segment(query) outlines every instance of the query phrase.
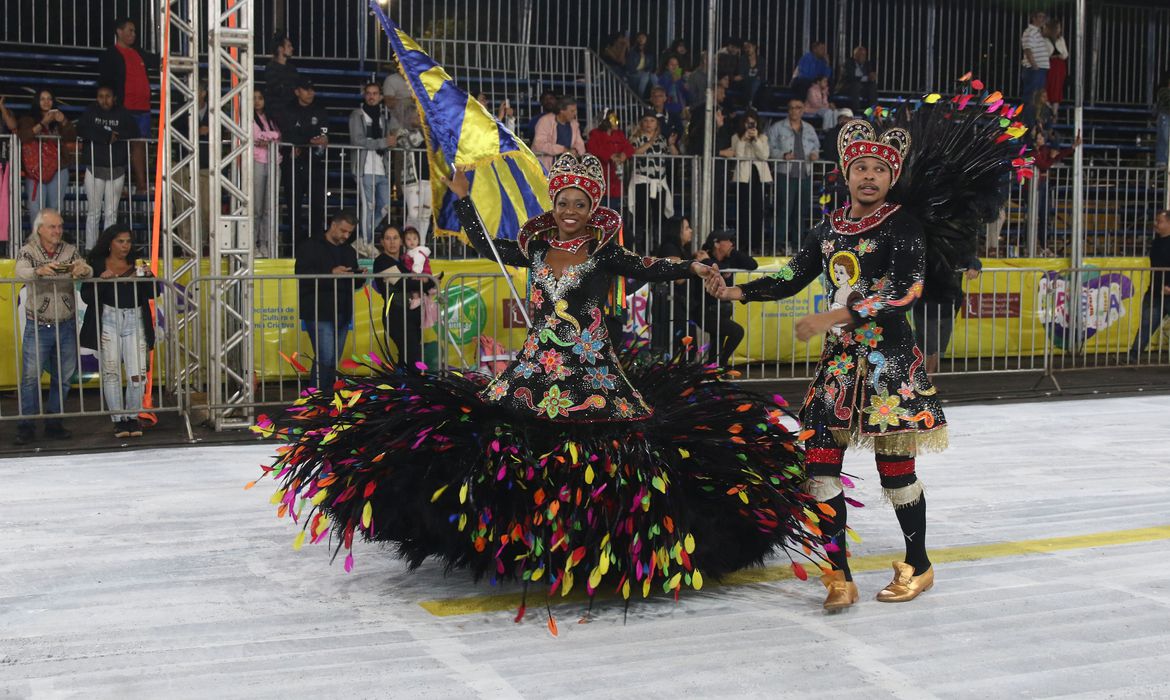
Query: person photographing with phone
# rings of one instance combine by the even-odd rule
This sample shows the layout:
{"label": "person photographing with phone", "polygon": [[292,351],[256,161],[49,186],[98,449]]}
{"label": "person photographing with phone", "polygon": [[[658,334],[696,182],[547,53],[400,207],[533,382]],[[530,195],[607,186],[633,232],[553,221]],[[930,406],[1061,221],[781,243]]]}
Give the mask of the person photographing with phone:
{"label": "person photographing with phone", "polygon": [[305,241],[297,248],[294,272],[298,275],[312,275],[316,276],[298,280],[300,320],[313,348],[314,358],[310,374],[310,385],[326,392],[331,392],[336,375],[337,357],[344,347],[353,319],[353,292],[362,286],[363,280],[358,277],[343,279],[324,279],[323,276],[350,276],[360,271],[352,239],[357,223],[355,213],[343,208],[333,215],[328,228],[324,232]]}
{"label": "person photographing with phone", "polygon": [[[15,277],[28,282],[22,347],[22,369],[20,391],[21,416],[61,413],[78,361],[74,280],[89,278],[93,273],[92,268],[83,260],[74,246],[62,240],[64,220],[55,209],[41,209],[33,223],[33,233],[20,251],[15,268]],[[29,418],[19,421],[15,445],[26,445],[35,439],[34,422]],[[45,438],[62,440],[70,438],[71,434],[59,418],[46,422]],[[41,404],[40,378],[45,370],[50,376],[49,403]]]}

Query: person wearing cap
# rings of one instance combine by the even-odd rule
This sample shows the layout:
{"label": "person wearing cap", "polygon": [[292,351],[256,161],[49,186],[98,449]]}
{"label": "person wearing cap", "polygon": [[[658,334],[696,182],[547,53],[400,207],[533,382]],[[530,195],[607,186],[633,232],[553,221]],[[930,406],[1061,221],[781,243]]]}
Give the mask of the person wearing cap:
{"label": "person wearing cap", "polygon": [[832,151],[828,154],[831,158],[832,162],[839,162],[840,155],[837,144],[837,138],[843,126],[850,120],[854,118],[854,111],[848,108],[843,108],[836,111],[835,123],[831,125],[824,134],[824,139]]}
{"label": "person wearing cap", "polygon": [[[327,114],[325,109],[315,102],[315,89],[312,80],[305,76],[301,76],[294,91],[297,100],[288,109],[283,119],[282,132],[285,139],[293,144],[290,191],[293,214],[292,226],[296,236],[303,238],[317,235],[324,230],[326,209],[326,147],[329,143]],[[307,216],[300,213],[300,208],[307,193],[308,211]]]}
{"label": "person wearing cap", "polygon": [[[732,318],[733,312],[732,305],[708,296],[701,307],[696,303],[695,308],[703,308],[703,317],[699,324],[712,335],[711,359],[724,367],[728,366],[732,356],[745,336],[745,329]],[[755,258],[735,247],[736,233],[735,229],[723,229],[712,232],[696,256],[697,261],[716,266],[720,270],[756,270],[760,265]],[[726,284],[732,283],[732,273],[721,272]],[[696,288],[700,298],[696,301],[702,301],[702,290]]]}
{"label": "person wearing cap", "polygon": [[861,44],[853,49],[851,57],[845,60],[839,68],[835,93],[841,100],[845,100],[850,108],[855,112],[861,112],[877,103],[876,86],[876,69],[868,54],[868,49]]}
{"label": "person wearing cap", "polygon": [[823,293],[831,303],[829,310],[804,316],[795,324],[797,339],[806,342],[823,335],[822,358],[799,415],[809,437],[805,442],[809,492],[823,507],[819,528],[830,541],[826,548],[832,567],[821,579],[827,590],[824,608],[831,611],[847,608],[859,599],[848,564],[845,537],[847,521],[841,466],[846,446],[872,446],[885,496],[894,507],[906,544],[905,560],[894,563],[895,578],[876,598],[882,602],[910,601],[934,585],[934,573],[925,545],[926,513],[925,495],[914,470],[918,451],[946,449],[946,421],[907,318],[910,307],[921,295],[925,280],[926,254],[923,225],[912,210],[886,200],[897,181],[910,148],[910,132],[897,127],[886,130],[879,139],[870,123],[857,119],[845,125],[840,133],[841,169],[848,182],[851,204],[835,210],[810,232],[799,252],[778,271],[738,286],[727,286],[721,274],[708,276],[707,290],[718,299],[743,302],[777,300],[793,296],[822,276],[828,280]]}

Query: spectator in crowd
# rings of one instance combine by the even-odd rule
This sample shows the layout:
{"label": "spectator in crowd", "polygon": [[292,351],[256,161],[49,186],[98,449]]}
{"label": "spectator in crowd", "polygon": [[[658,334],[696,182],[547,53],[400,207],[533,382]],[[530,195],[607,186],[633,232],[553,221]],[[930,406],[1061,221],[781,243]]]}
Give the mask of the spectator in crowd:
{"label": "spectator in crowd", "polygon": [[[651,346],[655,353],[664,354],[672,352],[680,339],[689,335],[689,320],[701,317],[701,309],[706,305],[701,285],[695,285],[697,290],[690,289],[686,279],[655,283],[651,303]],[[687,217],[675,217],[665,222],[660,242],[650,253],[653,257],[669,259],[674,262],[696,259],[696,255],[692,250],[693,230]]]}
{"label": "spectator in crowd", "polygon": [[758,114],[750,110],[738,119],[737,131],[730,142],[736,161],[732,177],[737,186],[737,201],[736,212],[743,243],[749,250],[760,251],[765,250],[764,231],[764,208],[766,203],[764,186],[773,183],[768,160],[770,153],[768,136],[760,131]]}
{"label": "spectator in crowd", "polygon": [[[154,346],[155,332],[150,303],[157,293],[152,274],[144,262],[135,263],[142,253],[135,250],[129,226],[121,224],[107,227],[88,254],[87,261],[97,279],[126,281],[82,284],[81,295],[87,307],[79,338],[82,347],[98,350],[103,398],[112,418],[116,438],[141,437],[142,429],[138,416],[143,407],[143,399],[147,389],[148,353]],[[126,382],[123,392],[123,368]]]}
{"label": "spectator in crowd", "polygon": [[733,83],[743,79],[743,65],[741,57],[743,41],[738,37],[732,36],[727,39],[724,44],[716,53],[716,74],[717,78],[727,77]]}
{"label": "spectator in crowd", "polygon": [[403,153],[402,190],[407,227],[413,227],[424,233],[429,231],[432,217],[431,202],[432,198],[429,177],[429,162],[425,149],[425,136],[422,131],[417,110],[412,110],[406,114],[406,121],[399,133],[399,145],[406,149]]}
{"label": "spectator in crowd", "polygon": [[275,121],[266,115],[266,100],[262,91],[258,89],[254,91],[254,114],[253,129],[254,145],[253,194],[256,213],[254,237],[257,253],[260,257],[267,257],[277,252],[275,222],[269,215],[277,211],[277,201],[278,179],[270,177],[270,167],[275,166],[274,173],[278,173],[284,156],[277,147],[281,139],[281,131]]}
{"label": "spectator in crowd", "polygon": [[[732,304],[705,295],[699,290],[705,306],[701,323],[712,338],[711,359],[725,367],[729,366],[733,354],[746,335],[743,327],[732,319]],[[759,263],[751,256],[735,248],[736,231],[728,229],[713,232],[708,238],[696,259],[705,264],[717,266],[719,270],[756,270]],[[727,285],[732,283],[732,273],[722,273]]]}
{"label": "spectator in crowd", "polygon": [[[13,155],[10,151],[10,143],[6,136],[17,131],[17,121],[13,113],[6,106],[4,97],[0,95],[0,183],[8,183],[9,167],[19,167],[11,165]],[[10,208],[8,187],[0,187],[0,257],[7,257],[9,253],[10,232],[11,222],[9,214]]]}
{"label": "spectator in crowd", "polygon": [[555,114],[559,109],[560,96],[556,92],[549,90],[544,90],[540,97],[540,101],[541,111],[533,116],[526,125],[524,131],[524,136],[530,140],[535,136],[536,125],[541,118],[548,114]]}
{"label": "spectator in crowd", "polygon": [[827,76],[822,76],[813,81],[807,92],[805,103],[806,107],[806,114],[819,118],[822,130],[827,130],[834,127],[836,122],[836,109],[830,101],[829,88],[829,80]]}
{"label": "spectator in crowd", "polygon": [[[310,79],[302,77],[295,91],[296,101],[283,119],[278,118],[284,138],[293,144],[291,175],[291,206],[294,230],[298,231],[301,237],[308,237],[324,229],[326,198],[326,179],[325,156],[328,143],[327,113],[323,107],[315,103],[315,87]],[[301,204],[306,195],[308,199],[308,216],[299,217]]]}
{"label": "spectator in crowd", "polygon": [[706,101],[707,79],[707,53],[704,51],[699,54],[698,63],[687,75],[686,84],[688,99],[688,107],[693,111],[696,106]]}
{"label": "spectator in crowd", "polygon": [[602,201],[603,206],[622,212],[623,173],[626,162],[634,156],[634,148],[621,128],[616,112],[611,109],[604,114],[595,128],[591,130],[586,145],[586,151],[596,156],[603,165],[607,190]]}
{"label": "spectator in crowd", "polygon": [[295,92],[301,78],[296,67],[290,60],[294,52],[294,45],[286,33],[279,31],[273,37],[273,51],[272,56],[265,66],[263,79],[265,103],[270,113],[280,118],[291,111],[297,100]]}
{"label": "spectator in crowd", "polygon": [[406,251],[399,228],[388,224],[384,229],[380,241],[382,252],[373,263],[374,285],[385,301],[383,320],[386,337],[393,341],[398,354],[397,362],[410,368],[422,360],[422,306],[423,284],[416,278],[402,277],[413,274],[406,259]]}
{"label": "spectator in crowd", "polygon": [[1170,70],[1163,72],[1155,93],[1156,135],[1155,166],[1164,168],[1168,162],[1168,154],[1170,154]]}
{"label": "spectator in crowd", "polygon": [[514,109],[506,96],[501,102],[495,113],[496,119],[501,123],[513,134],[517,134],[517,122]]}
{"label": "spectator in crowd", "polygon": [[[715,154],[718,158],[714,162],[715,173],[713,179],[713,221],[720,226],[724,225],[727,200],[727,188],[731,178],[727,169],[734,165],[734,161],[723,159],[732,159],[735,154],[732,144],[732,138],[735,133],[735,121],[726,115],[728,111],[724,104],[726,89],[723,85],[717,85],[715,90],[716,106],[714,111],[715,129]],[[701,104],[692,111],[693,117],[687,135],[686,151],[692,154],[700,154],[704,152],[707,135],[707,112],[705,104]]]}
{"label": "spectator in crowd", "polygon": [[838,72],[838,82],[835,90],[839,97],[847,102],[848,106],[855,112],[861,112],[877,103],[876,70],[874,64],[869,58],[867,46],[859,45],[853,49],[851,57],[842,64]]}
{"label": "spectator in crowd", "polygon": [[664,65],[669,58],[673,56],[679,60],[679,64],[685,72],[690,72],[697,69],[698,67],[692,56],[686,43],[683,39],[675,39],[667,50],[663,52],[657,64]]}
{"label": "spectator in crowd", "polygon": [[655,79],[656,87],[663,89],[665,96],[665,110],[680,120],[689,100],[686,85],[686,81],[681,68],[676,58],[669,58],[663,68],[662,72],[657,75]]}
{"label": "spectator in crowd", "polygon": [[1131,363],[1136,363],[1147,346],[1154,332],[1162,326],[1166,316],[1170,314],[1170,274],[1166,271],[1170,266],[1170,208],[1158,212],[1155,217],[1155,234],[1150,243],[1149,264],[1155,270],[1151,276],[1151,284],[1144,297],[1141,309],[1141,324],[1139,330],[1128,356]]}
{"label": "spectator in crowd", "polygon": [[551,168],[554,157],[571,150],[578,155],[585,155],[585,146],[580,131],[580,126],[577,120],[577,104],[575,98],[565,97],[559,100],[557,113],[545,114],[536,124],[533,146],[533,150],[540,159],[546,170]]}
{"label": "spectator in crowd", "polygon": [[1044,36],[1051,44],[1053,49],[1049,59],[1049,69],[1046,79],[1046,89],[1048,101],[1052,107],[1054,114],[1058,111],[1064,95],[1064,88],[1068,72],[1069,49],[1063,35],[1063,26],[1060,20],[1053,18],[1048,20],[1045,26]]}
{"label": "spectator in crowd", "polygon": [[656,67],[654,57],[648,45],[649,38],[647,32],[638,32],[634,37],[633,44],[627,53],[625,67],[626,79],[639,98],[644,97],[653,80]]}
{"label": "spectator in crowd", "polygon": [[[20,412],[22,416],[62,414],[72,379],[77,370],[78,350],[76,339],[76,304],[75,281],[92,277],[92,270],[73,245],[62,241],[63,220],[57,210],[45,207],[39,210],[33,224],[33,232],[19,252],[15,268],[15,277],[28,283],[22,346],[22,369],[20,391]],[[33,418],[23,418],[18,423],[15,444],[24,445],[36,439]],[[62,440],[70,438],[71,434],[58,417],[45,423],[45,438]],[[49,403],[41,404],[41,374],[46,371],[50,374]]]}
{"label": "spectator in crowd", "polygon": [[611,34],[601,52],[601,58],[607,64],[622,78],[626,78],[626,65],[630,48],[630,39],[622,32],[618,31]]}
{"label": "spectator in crowd", "polygon": [[743,58],[744,78],[743,83],[744,103],[749,106],[754,104],[757,94],[766,82],[762,63],[759,56],[759,48],[755,41],[743,41]]}
{"label": "spectator in crowd", "polygon": [[1026,125],[1030,127],[1034,125],[1034,103],[1037,92],[1046,90],[1047,74],[1050,67],[1050,57],[1053,51],[1053,44],[1044,36],[1043,29],[1047,18],[1043,11],[1034,11],[1030,16],[1030,22],[1021,37],[1021,45],[1023,53],[1021,87],[1021,91],[1028,104],[1024,112]]}
{"label": "spectator in crowd", "polygon": [[1039,89],[1033,96],[1025,112],[1023,121],[1030,124],[1031,131],[1042,131],[1050,128],[1054,120],[1054,110],[1048,101],[1046,89]]}
{"label": "spectator in crowd", "polygon": [[376,240],[375,225],[389,213],[390,187],[388,152],[398,143],[398,131],[401,125],[394,121],[384,103],[381,87],[377,82],[368,82],[363,89],[363,104],[351,112],[349,118],[349,132],[350,144],[361,150],[353,151],[352,167],[354,175],[360,184],[361,218],[358,237],[362,248],[368,246],[372,251]]}
{"label": "spectator in crowd", "polygon": [[[716,125],[716,155],[731,158],[734,154],[731,148],[731,138],[734,132],[733,125],[727,121],[727,110],[725,103],[726,88],[718,84],[715,91],[716,101],[715,115]],[[704,100],[691,110],[692,118],[686,137],[686,152],[692,154],[702,154],[706,140],[706,105]]]}
{"label": "spectator in crowd", "polygon": [[777,169],[782,178],[783,192],[778,188],[776,193],[777,209],[782,212],[781,219],[783,227],[777,234],[783,237],[786,254],[792,254],[799,249],[802,232],[809,224],[809,214],[812,195],[812,162],[818,159],[821,146],[815,128],[803,121],[804,103],[796,98],[789,100],[787,118],[773,123],[767,131],[773,160],[782,160]]}
{"label": "spectator in crowd", "polygon": [[677,134],[666,137],[662,134],[657,114],[648,111],[640,118],[638,131],[631,140],[635,155],[633,172],[628,185],[626,205],[632,218],[627,247],[640,254],[645,254],[659,238],[664,219],[674,215],[673,198],[667,178],[668,174],[667,163],[662,156],[670,154],[677,155]]}
{"label": "spectator in crowd", "polygon": [[849,120],[854,118],[854,111],[848,108],[843,108],[836,111],[833,126],[825,132],[822,142],[827,145],[830,150],[827,155],[831,158],[831,162],[836,163],[840,162],[837,140],[840,130]]}
{"label": "spectator in crowd", "polygon": [[29,219],[35,219],[42,208],[49,207],[58,211],[62,210],[69,184],[69,167],[73,164],[69,154],[76,137],[75,126],[56,105],[54,94],[49,89],[42,89],[37,92],[35,100],[28,113],[19,119],[17,132],[22,143],[21,160],[23,167]]}
{"label": "spectator in crowd", "polygon": [[98,241],[99,223],[104,217],[104,228],[110,228],[116,223],[128,159],[124,141],[138,136],[137,121],[129,112],[117,104],[112,88],[103,85],[98,88],[95,103],[88,108],[78,122],[78,134],[88,142],[86,148],[89,162],[84,178],[87,211],[85,234],[85,249],[90,251]]}
{"label": "spectator in crowd", "polygon": [[[353,292],[362,286],[363,280],[357,277],[333,280],[319,277],[298,280],[299,313],[303,328],[308,334],[314,355],[310,378],[311,385],[324,392],[332,393],[338,356],[343,351],[353,320]],[[358,222],[352,211],[343,208],[334,215],[325,231],[301,243],[297,249],[294,270],[296,275],[348,276],[357,273],[359,269],[356,252],[350,243]]]}
{"label": "spectator in crowd", "polygon": [[793,93],[799,97],[807,94],[808,89],[819,77],[832,78],[832,68],[829,62],[827,45],[825,41],[816,40],[811,43],[810,50],[802,56],[793,72],[791,87]]}
{"label": "spectator in crowd", "polygon": [[391,66],[382,86],[383,99],[393,121],[399,124],[404,124],[408,114],[418,112],[415,107],[412,91],[405,79],[398,71],[396,57],[390,56]]}
{"label": "spectator in crowd", "polygon": [[660,123],[660,131],[667,140],[673,136],[681,139],[685,129],[681,115],[681,109],[677,109],[677,105],[669,102],[667,89],[660,85],[655,85],[650,91],[650,106]]}
{"label": "spectator in crowd", "polygon": [[917,347],[925,354],[925,370],[930,375],[937,373],[941,356],[947,349],[952,335],[955,315],[962,306],[964,297],[961,280],[973,281],[980,275],[982,264],[978,257],[973,257],[967,264],[967,268],[957,274],[953,284],[945,286],[926,285],[917,302],[913,305],[914,333]]}
{"label": "spectator in crowd", "polygon": [[405,226],[402,232],[403,245],[405,249],[405,258],[411,271],[416,274],[432,274],[430,248],[422,244],[422,237],[418,230],[412,226]]}
{"label": "spectator in crowd", "polygon": [[1049,170],[1063,159],[1072,156],[1076,148],[1080,147],[1082,142],[1079,133],[1070,147],[1061,148],[1051,137],[1051,132],[1036,130],[1033,134],[1034,174],[1031,185],[1037,189],[1037,209],[1036,213],[1037,223],[1037,231],[1043,242],[1047,240],[1049,221],[1052,206],[1048,200],[1049,180]]}
{"label": "spectator in crowd", "polygon": [[[151,136],[151,77],[159,74],[159,56],[146,52],[137,45],[136,24],[127,17],[115,20],[115,42],[101,57],[99,63],[99,84],[110,86],[118,103],[136,119],[137,134],[144,138]],[[130,144],[131,170],[132,181],[136,189],[145,192],[147,187],[146,144],[142,140]]]}

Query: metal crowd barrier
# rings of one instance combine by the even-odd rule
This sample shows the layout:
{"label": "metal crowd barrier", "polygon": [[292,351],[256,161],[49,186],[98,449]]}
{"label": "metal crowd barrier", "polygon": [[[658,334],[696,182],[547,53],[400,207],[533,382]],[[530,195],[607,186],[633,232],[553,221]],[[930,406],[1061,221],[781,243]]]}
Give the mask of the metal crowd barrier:
{"label": "metal crowd barrier", "polygon": [[[29,318],[32,282],[15,278],[0,279],[0,335],[7,339],[0,354],[0,387],[6,392],[0,400],[0,421],[16,421],[46,418],[142,414],[177,413],[185,417],[188,406],[177,389],[179,379],[171,360],[170,346],[184,340],[176,337],[170,310],[181,306],[182,286],[168,280],[141,277],[74,280],[62,277],[54,284],[77,312],[57,323],[38,322]],[[158,291],[152,303],[155,343],[152,351],[145,347],[145,317],[126,294],[136,294],[127,284],[144,284]],[[127,411],[122,401],[126,385],[140,384],[145,403],[142,409]],[[95,324],[104,312],[112,313],[90,338],[82,334],[88,318]],[[119,396],[117,410],[110,408],[110,392],[115,385]],[[124,318],[117,318],[120,305],[132,307]],[[64,401],[59,402],[53,397],[63,393]],[[47,285],[44,277],[34,284]],[[135,377],[147,377],[140,382]]]}
{"label": "metal crowd barrier", "polygon": [[[220,355],[198,332],[179,323],[191,299],[207,299],[233,278],[210,275],[182,281],[156,280],[156,344],[151,357],[148,414],[168,412],[198,421],[211,410],[247,417],[256,408],[289,405],[318,381],[312,369],[322,342],[343,341],[332,368],[340,372],[369,372],[363,365],[396,362],[420,363],[428,368],[497,373],[517,356],[528,330],[500,272],[460,273],[441,279],[426,275],[375,275],[365,269],[355,275],[252,275],[236,310],[252,323],[251,353],[232,352]],[[1170,270],[1089,267],[1077,269],[990,268],[964,283],[964,296],[953,303],[929,305],[908,315],[921,334],[924,356],[937,355],[937,374],[1037,372],[1058,380],[1060,371],[1100,368],[1170,366],[1170,295],[1151,294],[1148,288],[1155,273],[1170,274]],[[794,325],[801,316],[828,308],[821,281],[785,301],[746,304],[718,302],[706,296],[696,278],[676,282],[628,283],[626,312],[613,325],[616,342],[667,355],[684,354],[733,367],[744,381],[811,378],[821,357],[821,339],[797,342]],[[22,365],[49,367],[72,388],[60,416],[119,415],[101,398],[100,347],[81,351],[77,364],[54,350],[59,346],[78,347],[88,307],[81,308],[72,327],[30,325],[25,321],[28,281],[0,279],[0,332],[14,341],[0,368],[0,386],[12,393],[0,401],[0,420],[21,420],[21,401],[31,396]],[[300,302],[302,285],[308,297],[328,288],[353,295],[352,323],[323,328],[313,339],[305,327],[333,318],[338,306],[312,307],[303,323]],[[211,400],[217,370],[244,378],[253,391]],[[387,306],[377,282],[397,283],[404,303]],[[769,274],[765,271],[725,270],[734,285]],[[80,286],[126,283],[127,279],[66,282],[81,302]],[[54,417],[44,397],[24,417]],[[517,289],[524,289],[522,269],[513,280]],[[181,363],[182,357],[196,357],[194,369]],[[418,307],[409,299],[412,289],[419,289]]]}
{"label": "metal crowd barrier", "polygon": [[[355,274],[319,275],[277,274],[250,275],[238,311],[252,322],[251,366],[239,366],[240,355],[215,358],[216,348],[204,346],[202,371],[192,374],[183,387],[189,405],[213,411],[247,411],[259,407],[288,405],[309,388],[318,386],[318,379],[333,387],[328,378],[340,372],[357,373],[369,372],[361,366],[401,362],[422,362],[433,368],[441,365],[435,340],[439,330],[426,326],[426,318],[437,319],[422,307],[426,304],[437,310],[441,303],[436,277],[420,274],[404,275],[388,271],[373,273],[368,261],[359,261],[363,271]],[[252,388],[251,397],[228,395],[218,403],[212,400],[208,384],[217,380],[205,369],[216,360],[226,364]],[[186,286],[187,295],[207,301],[229,282],[238,282],[240,278],[210,274],[192,279]],[[303,293],[305,299],[332,295],[332,301],[305,309],[300,302]],[[322,363],[319,375],[314,361],[333,347],[334,363]],[[343,319],[349,298],[353,299],[351,319]],[[386,294],[391,292],[398,301],[387,305]]]}

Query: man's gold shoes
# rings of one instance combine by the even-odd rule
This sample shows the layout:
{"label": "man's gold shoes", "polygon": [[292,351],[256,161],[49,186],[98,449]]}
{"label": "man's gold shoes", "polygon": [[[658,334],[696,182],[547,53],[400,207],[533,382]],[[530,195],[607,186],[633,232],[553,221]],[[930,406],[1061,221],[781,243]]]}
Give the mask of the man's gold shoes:
{"label": "man's gold shoes", "polygon": [[905,562],[893,562],[894,578],[875,598],[880,602],[904,602],[912,600],[933,586],[934,580],[933,565],[917,577],[913,575],[913,567]]}
{"label": "man's gold shoes", "polygon": [[823,606],[826,611],[836,611],[849,607],[858,601],[859,597],[858,589],[854,582],[845,580],[844,571],[836,570],[825,574],[821,577],[821,581],[828,591]]}

